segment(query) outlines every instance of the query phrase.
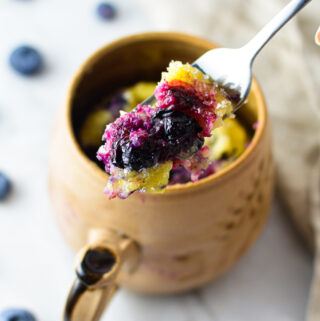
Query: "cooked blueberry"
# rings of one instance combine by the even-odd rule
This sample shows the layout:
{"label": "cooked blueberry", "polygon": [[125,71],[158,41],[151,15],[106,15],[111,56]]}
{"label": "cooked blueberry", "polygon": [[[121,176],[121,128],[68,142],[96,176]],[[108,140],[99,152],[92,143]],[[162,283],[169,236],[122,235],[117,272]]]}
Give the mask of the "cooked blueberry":
{"label": "cooked blueberry", "polygon": [[[159,109],[154,114],[149,121],[150,125],[149,130],[144,126],[144,129],[129,122],[126,125],[132,130],[130,136],[124,129],[124,123],[119,123],[117,130],[117,138],[112,145],[110,159],[112,164],[120,168],[127,168],[131,170],[139,171],[143,169],[152,167],[158,163],[162,163],[175,158],[185,159],[200,149],[204,143],[204,139],[198,135],[202,129],[198,124],[196,120],[184,113],[177,110]],[[125,116],[131,120],[132,115]],[[139,125],[146,126],[143,122]]]}
{"label": "cooked blueberry", "polygon": [[113,19],[116,13],[115,7],[110,3],[106,2],[103,2],[99,4],[97,8],[97,13],[102,19],[109,20]]}
{"label": "cooked blueberry", "polygon": [[183,138],[192,135],[199,133],[203,129],[197,124],[196,120],[184,113],[177,110],[172,110],[160,109],[155,116],[155,119],[159,119],[163,121],[164,133],[166,137],[166,140],[177,143],[179,144]]}
{"label": "cooked blueberry", "polygon": [[9,193],[11,188],[11,185],[9,180],[7,176],[4,174],[0,172],[0,201],[4,200]]}
{"label": "cooked blueberry", "polygon": [[16,48],[11,54],[9,60],[10,64],[14,70],[21,74],[26,75],[32,75],[40,71],[43,65],[43,60],[39,52],[35,49],[29,46],[24,45]]}
{"label": "cooked blueberry", "polygon": [[36,321],[36,319],[32,313],[24,309],[9,308],[4,310],[0,313],[0,321]]}
{"label": "cooked blueberry", "polygon": [[144,168],[149,168],[154,166],[157,162],[157,158],[156,158],[152,148],[151,145],[146,142],[146,143],[139,147],[132,146],[131,142],[123,146],[123,159],[125,167],[127,167],[136,171],[138,171]]}
{"label": "cooked blueberry", "polygon": [[118,167],[123,168],[128,168],[132,170],[138,171],[144,168],[149,168],[155,165],[158,159],[155,152],[153,147],[151,146],[152,142],[144,142],[141,146],[137,147],[133,145],[131,141],[127,141],[119,145],[115,149],[115,155],[113,155],[112,160],[113,164]]}
{"label": "cooked blueberry", "polygon": [[122,159],[122,155],[121,140],[118,140],[114,142],[112,146],[111,163],[116,166],[120,168],[124,168],[123,160]]}
{"label": "cooked blueberry", "polygon": [[185,158],[191,155],[197,151],[202,147],[204,140],[203,138],[199,137],[198,133],[200,133],[202,129],[198,124],[195,119],[184,113],[176,110],[159,109],[154,116],[155,128],[163,128],[162,137],[169,145],[164,146],[163,152],[160,155],[159,160],[163,162],[169,159],[176,158]]}

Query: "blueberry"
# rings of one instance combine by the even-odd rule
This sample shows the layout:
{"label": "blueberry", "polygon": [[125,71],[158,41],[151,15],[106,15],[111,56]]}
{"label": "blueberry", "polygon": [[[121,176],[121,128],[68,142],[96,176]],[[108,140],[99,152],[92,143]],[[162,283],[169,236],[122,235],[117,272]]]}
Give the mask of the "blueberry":
{"label": "blueberry", "polygon": [[36,321],[36,318],[28,311],[24,309],[23,309],[9,308],[11,309],[6,309],[1,312],[0,315],[0,321]]}
{"label": "blueberry", "polygon": [[11,66],[14,70],[23,75],[32,75],[40,71],[43,65],[43,60],[39,52],[35,49],[27,45],[23,45],[16,48],[11,54],[9,60]]}
{"label": "blueberry", "polygon": [[150,121],[152,125],[146,137],[142,138],[139,144],[134,144],[128,135],[123,135],[119,134],[117,139],[113,142],[111,150],[111,160],[112,164],[120,168],[127,168],[131,170],[139,171],[143,169],[152,167],[158,163],[162,163],[175,158],[186,158],[200,149],[204,143],[204,139],[198,135],[202,130],[195,119],[185,113],[177,110],[160,109],[155,112]]}
{"label": "blueberry", "polygon": [[7,176],[0,172],[0,201],[4,200],[9,193],[11,188],[11,185],[9,179],[8,180]]}
{"label": "blueberry", "polygon": [[152,140],[149,142],[145,141],[141,146],[137,147],[133,146],[131,142],[126,143],[122,147],[122,152],[123,154],[122,159],[125,167],[133,170],[138,171],[144,168],[151,168],[157,163],[157,159]]}
{"label": "blueberry", "polygon": [[115,7],[110,3],[106,2],[101,2],[97,7],[97,13],[101,18],[105,20],[109,20],[113,19],[116,13]]}
{"label": "blueberry", "polygon": [[163,122],[165,137],[165,139],[174,144],[176,143],[179,144],[183,138],[192,135],[199,133],[202,129],[198,124],[195,119],[182,112],[175,110],[160,109],[155,115],[154,118],[161,120]]}
{"label": "blueberry", "polygon": [[153,141],[151,137],[150,141],[145,141],[140,147],[136,147],[129,141],[124,141],[116,142],[113,147],[114,153],[111,158],[112,163],[116,166],[122,168],[127,168],[131,170],[139,171],[144,168],[148,168],[153,167],[156,163],[158,159],[157,155],[158,153],[153,145]]}
{"label": "blueberry", "polygon": [[171,158],[185,158],[191,155],[201,148],[204,142],[204,139],[198,135],[202,130],[201,126],[199,126],[196,120],[190,116],[177,110],[160,109],[154,116],[154,121],[160,123],[163,128],[162,137],[168,144],[160,155],[160,161],[164,161]]}

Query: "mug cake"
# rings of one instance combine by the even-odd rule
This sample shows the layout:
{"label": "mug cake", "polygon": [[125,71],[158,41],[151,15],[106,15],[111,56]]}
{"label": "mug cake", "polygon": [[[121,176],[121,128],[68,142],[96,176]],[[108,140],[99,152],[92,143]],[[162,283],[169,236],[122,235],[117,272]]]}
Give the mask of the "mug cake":
{"label": "mug cake", "polygon": [[[158,84],[150,82],[140,82],[105,99],[97,105],[84,121],[79,134],[81,145],[91,159],[103,162],[105,171],[110,175],[105,191],[110,197],[126,198],[135,191],[158,193],[163,192],[166,186],[180,183],[193,182],[217,172],[231,163],[241,155],[249,142],[249,136],[243,125],[231,117],[223,121],[224,117],[230,116],[237,99],[199,70],[189,64],[183,64],[178,61],[172,61],[169,65],[167,72],[163,72],[161,80]],[[156,95],[153,104],[138,104],[153,94]],[[101,137],[106,141],[98,150],[101,142]]]}

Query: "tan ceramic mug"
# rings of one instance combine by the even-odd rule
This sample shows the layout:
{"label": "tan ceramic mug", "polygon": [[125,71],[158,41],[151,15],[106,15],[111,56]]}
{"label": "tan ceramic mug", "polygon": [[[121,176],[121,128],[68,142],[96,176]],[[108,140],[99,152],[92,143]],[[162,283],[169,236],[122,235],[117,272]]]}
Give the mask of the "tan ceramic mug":
{"label": "tan ceramic mug", "polygon": [[50,162],[50,191],[58,224],[67,241],[74,250],[79,251],[76,270],[76,276],[66,304],[64,319],[70,321],[91,321],[99,319],[110,297],[119,284],[136,292],[165,294],[189,290],[202,285],[226,272],[246,251],[258,236],[266,220],[272,196],[273,172],[269,123],[261,90],[254,79],[247,106],[240,109],[236,117],[250,130],[256,122],[258,127],[247,150],[227,168],[195,183],[180,184],[168,187],[164,194],[134,194],[125,200],[116,199],[110,200],[102,192],[109,176],[85,156],[78,144],[76,134],[79,124],[89,110],[103,97],[120,88],[128,86],[142,80],[159,80],[161,73],[172,59],[191,62],[215,45],[210,42],[193,37],[174,33],[149,33],[127,37],[107,45],[92,55],[81,67],[72,81],[65,106],[59,113],[54,131]]}

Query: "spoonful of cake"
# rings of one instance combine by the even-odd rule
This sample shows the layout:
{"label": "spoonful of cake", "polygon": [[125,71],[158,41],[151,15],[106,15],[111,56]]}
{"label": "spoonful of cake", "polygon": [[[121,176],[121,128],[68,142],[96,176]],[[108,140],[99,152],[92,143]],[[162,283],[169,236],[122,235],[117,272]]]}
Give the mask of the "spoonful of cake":
{"label": "spoonful of cake", "polygon": [[191,65],[175,61],[171,62],[166,72],[162,73],[162,77],[155,90],[153,95],[139,105],[130,113],[123,112],[113,123],[108,124],[103,136],[104,144],[98,149],[97,158],[104,163],[106,172],[110,175],[105,190],[110,199],[115,197],[126,198],[135,191],[158,193],[163,192],[168,183],[171,170],[182,166],[191,172],[195,182],[209,165],[208,159],[209,149],[204,144],[204,139],[211,136],[213,130],[222,125],[224,118],[229,116],[244,103],[249,93],[251,85],[251,68],[255,57],[263,47],[279,29],[311,0],[293,0],[276,15],[250,42],[240,49],[215,49],[207,52],[199,58]]}

